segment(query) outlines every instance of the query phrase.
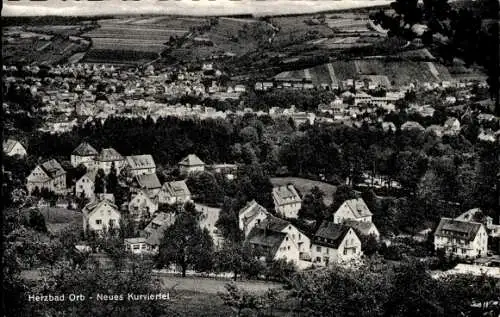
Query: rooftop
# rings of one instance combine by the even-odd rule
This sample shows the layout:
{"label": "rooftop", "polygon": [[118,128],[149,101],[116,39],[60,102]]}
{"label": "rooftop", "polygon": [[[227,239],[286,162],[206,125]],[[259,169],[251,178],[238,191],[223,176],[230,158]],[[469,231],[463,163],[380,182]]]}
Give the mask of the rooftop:
{"label": "rooftop", "polygon": [[347,233],[349,232],[350,228],[347,226],[340,224],[336,224],[332,222],[327,221],[323,221],[320,227],[316,232],[313,240],[315,244],[323,245],[328,247],[332,247],[337,249]]}
{"label": "rooftop", "polygon": [[148,154],[144,154],[146,155],[141,155],[127,156],[126,159],[127,162],[131,169],[147,169],[156,168],[156,165],[152,156]]}
{"label": "rooftop", "polygon": [[72,153],[72,155],[85,156],[97,156],[98,154],[97,150],[88,143],[86,142],[82,142],[79,146],[75,148],[75,149]]}
{"label": "rooftop", "polygon": [[97,158],[98,161],[106,162],[107,161],[121,161],[123,160],[123,156],[114,149],[112,148],[105,148],[107,149],[102,149],[100,153]]}
{"label": "rooftop", "polygon": [[189,155],[182,159],[179,163],[179,165],[186,166],[198,166],[205,165],[205,164],[197,155],[193,154],[189,154]]}
{"label": "rooftop", "polygon": [[435,232],[435,236],[454,238],[464,239],[467,241],[472,241],[476,236],[482,225],[481,223],[474,222],[468,221],[464,221],[447,218],[442,218]]}

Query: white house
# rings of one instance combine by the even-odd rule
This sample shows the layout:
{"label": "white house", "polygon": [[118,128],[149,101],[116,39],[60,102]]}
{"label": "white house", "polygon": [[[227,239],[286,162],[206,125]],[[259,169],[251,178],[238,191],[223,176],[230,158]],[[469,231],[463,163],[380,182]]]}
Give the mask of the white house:
{"label": "white house", "polygon": [[191,200],[191,194],[184,180],[180,181],[176,181],[168,182],[164,183],[158,195],[159,197],[159,203],[172,204],[180,203],[182,204],[186,202]]}
{"label": "white house", "polygon": [[37,188],[41,190],[45,188],[56,193],[64,193],[66,190],[66,172],[59,163],[54,158],[41,164],[35,167],[35,168],[30,174],[27,178],[27,182],[26,186],[29,193],[31,193]]}
{"label": "white house", "polygon": [[467,221],[479,222],[486,226],[486,229],[490,237],[500,237],[500,224],[493,224],[493,218],[484,214],[480,208],[473,208],[463,213],[454,219],[456,220]]}
{"label": "white house", "polygon": [[17,141],[12,139],[9,139],[3,142],[3,151],[5,155],[10,156],[17,156],[24,157],[28,154],[25,148],[21,143]]}
{"label": "white house", "polygon": [[290,234],[281,232],[267,231],[264,229],[258,227],[254,227],[250,232],[244,242],[251,247],[254,254],[255,254],[262,260],[277,260],[282,259],[288,261],[298,262],[300,259],[300,252],[297,245],[291,238]]}
{"label": "white house", "polygon": [[272,195],[275,206],[276,213],[286,218],[297,218],[298,212],[301,208],[302,199],[293,185],[289,184],[290,185],[274,187],[272,191]]}
{"label": "white house", "polygon": [[79,197],[83,194],[86,198],[88,198],[92,200],[95,196],[95,179],[97,172],[97,170],[93,169],[95,170],[90,170],[84,175],[79,179],[76,181],[75,188],[75,194],[78,198]]}
{"label": "white house", "polygon": [[102,149],[98,156],[95,158],[96,164],[98,169],[104,169],[105,174],[109,174],[113,165],[115,167],[117,174],[119,174],[125,163],[124,157],[113,148],[106,148]]}
{"label": "white house", "polygon": [[310,260],[311,240],[304,232],[300,230],[289,222],[283,219],[270,215],[265,219],[255,226],[261,229],[264,229],[269,232],[279,232],[288,234],[290,239],[297,245],[299,252],[299,258],[302,260]]}
{"label": "white house", "polygon": [[121,215],[117,206],[109,200],[104,199],[102,200],[97,200],[88,204],[84,207],[82,211],[83,215],[83,225],[84,233],[87,233],[89,231],[95,231],[101,234],[104,230],[108,230],[112,228],[120,229],[120,223]]}
{"label": "white house", "polygon": [[156,198],[150,198],[144,191],[140,190],[132,197],[130,202],[128,206],[129,212],[133,217],[134,219],[139,220],[144,218],[148,219],[152,217],[154,213],[158,210],[158,202]]}
{"label": "white house", "polygon": [[133,254],[138,255],[146,253],[150,253],[152,252],[151,248],[146,242],[146,238],[144,237],[138,237],[134,238],[130,238],[124,239],[125,250],[132,253]]}
{"label": "white house", "polygon": [[326,266],[336,263],[344,262],[359,258],[362,254],[361,249],[361,242],[354,229],[350,227],[332,222],[324,221],[313,237],[311,243],[311,254],[312,260],[315,265]]}
{"label": "white house", "polygon": [[458,119],[454,118],[448,118],[444,124],[444,134],[449,135],[455,135],[459,133],[460,131],[460,122]]}
{"label": "white house", "polygon": [[464,258],[473,258],[487,256],[487,249],[488,235],[485,226],[481,223],[469,221],[465,221],[447,218],[442,218],[434,234],[434,242],[436,250],[443,249],[446,254]]}
{"label": "white house", "polygon": [[337,210],[334,214],[333,223],[340,224],[347,220],[352,220],[364,222],[372,222],[372,214],[368,207],[362,198],[355,199],[351,199],[344,202]]}
{"label": "white house", "polygon": [[95,161],[94,161],[98,154],[97,150],[88,143],[87,142],[83,142],[72,152],[70,157],[72,166],[76,167],[83,163],[88,169],[93,169],[95,166]]}
{"label": "white house", "polygon": [[343,224],[354,229],[358,234],[361,234],[365,236],[373,236],[377,241],[380,237],[380,233],[377,228],[373,222],[369,222],[352,220],[345,220]]}
{"label": "white house", "polygon": [[270,216],[270,215],[266,209],[254,200],[252,200],[245,205],[239,212],[239,229],[243,231],[245,238],[253,228],[263,220]]}
{"label": "white house", "polygon": [[138,175],[151,174],[156,173],[156,165],[152,156],[148,154],[146,155],[135,155],[126,157],[126,168],[132,178],[133,177]]}
{"label": "white house", "polygon": [[205,165],[206,165],[199,157],[194,154],[190,154],[184,158],[178,163],[181,176],[182,175],[187,175],[194,172],[203,172],[205,169]]}

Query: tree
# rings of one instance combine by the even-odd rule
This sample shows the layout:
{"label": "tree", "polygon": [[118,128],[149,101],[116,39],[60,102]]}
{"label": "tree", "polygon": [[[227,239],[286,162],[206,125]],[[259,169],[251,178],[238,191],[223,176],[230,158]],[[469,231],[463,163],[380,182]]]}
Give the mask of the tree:
{"label": "tree", "polygon": [[110,172],[107,176],[107,180],[106,184],[107,192],[115,194],[117,190],[118,182],[117,170],[113,161],[112,163],[110,171]]}
{"label": "tree", "polygon": [[105,183],[105,177],[106,177],[103,169],[99,169],[96,175],[95,180],[95,188],[94,190],[96,194],[100,193],[104,193],[106,184]]}
{"label": "tree", "polygon": [[30,212],[29,219],[29,226],[35,230],[42,232],[47,232],[46,221],[45,223],[45,218],[42,213],[38,210],[33,208]]}
{"label": "tree", "polygon": [[262,305],[259,297],[242,290],[232,283],[225,284],[226,293],[219,292],[219,295],[223,301],[225,305],[231,307],[231,308],[237,317],[241,317],[243,312],[251,311],[262,308]]}
{"label": "tree", "polygon": [[188,203],[185,207],[184,211],[178,215],[173,225],[166,230],[160,244],[159,253],[157,257],[157,265],[161,267],[173,264],[177,265],[181,268],[182,276],[185,277],[188,268],[192,268],[198,270],[207,270],[207,260],[209,264],[213,253],[213,241],[207,230],[202,230],[199,225],[199,214],[196,210],[193,204]]}
{"label": "tree", "polygon": [[350,187],[346,185],[342,185],[338,186],[334,194],[333,195],[333,201],[330,207],[330,209],[333,213],[337,211],[340,206],[347,200],[355,198],[355,195],[351,187]]}
{"label": "tree", "polygon": [[306,194],[302,202],[301,208],[298,213],[298,217],[304,219],[310,219],[319,220],[320,223],[325,217],[326,206],[324,202],[324,192],[320,190],[317,186],[314,186],[308,194]]}

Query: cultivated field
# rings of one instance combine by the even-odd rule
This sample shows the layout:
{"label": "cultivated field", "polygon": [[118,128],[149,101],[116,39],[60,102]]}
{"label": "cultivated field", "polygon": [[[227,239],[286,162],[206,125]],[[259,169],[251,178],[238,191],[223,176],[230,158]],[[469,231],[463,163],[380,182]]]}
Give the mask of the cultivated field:
{"label": "cultivated field", "polygon": [[300,193],[303,198],[307,193],[309,193],[313,187],[317,187],[325,193],[324,200],[325,204],[330,205],[332,202],[332,197],[336,190],[336,186],[326,183],[302,178],[292,177],[277,177],[275,178],[271,178],[271,183],[275,186],[280,186],[289,184],[293,184]]}

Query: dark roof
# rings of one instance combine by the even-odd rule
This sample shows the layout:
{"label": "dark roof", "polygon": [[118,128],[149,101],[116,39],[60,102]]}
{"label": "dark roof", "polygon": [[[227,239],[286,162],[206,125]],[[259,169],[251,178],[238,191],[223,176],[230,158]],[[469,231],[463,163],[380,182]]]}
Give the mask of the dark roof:
{"label": "dark roof", "polygon": [[179,162],[179,165],[186,166],[204,166],[205,164],[198,156],[194,154],[190,154],[184,158]]}
{"label": "dark roof", "polygon": [[283,240],[287,235],[286,233],[276,232],[259,228],[255,226],[250,232],[245,242],[251,245],[259,247],[260,251],[264,253],[260,255],[274,257],[280,246]]}
{"label": "dark roof", "polygon": [[49,177],[54,178],[65,174],[66,173],[64,169],[62,167],[57,160],[53,159],[47,161],[42,164],[41,163],[41,167],[44,171]]}
{"label": "dark roof", "polygon": [[140,188],[149,189],[154,189],[161,188],[161,184],[156,174],[155,173],[151,174],[138,175],[135,178]]}
{"label": "dark roof", "polygon": [[262,221],[261,222],[258,226],[258,227],[262,229],[266,229],[275,232],[280,232],[290,225],[290,222],[287,221],[277,217],[273,216],[270,215],[270,216]]}
{"label": "dark roof", "polygon": [[375,225],[371,222],[361,221],[351,220],[347,220],[343,222],[347,226],[351,227],[356,230],[360,233],[364,235],[369,235],[370,229]]}
{"label": "dark roof", "polygon": [[341,224],[337,224],[328,221],[324,221],[316,232],[313,238],[313,243],[316,244],[334,248],[337,249],[344,238],[351,228],[347,226]]}
{"label": "dark roof", "polygon": [[97,158],[98,161],[104,161],[102,162],[109,161],[120,161],[124,160],[123,156],[114,149],[112,148],[105,148],[107,149],[102,149],[100,153]]}
{"label": "dark roof", "polygon": [[435,232],[435,236],[445,237],[452,238],[464,239],[468,241],[472,241],[476,236],[482,225],[481,223],[457,220],[448,218],[442,218]]}
{"label": "dark roof", "polygon": [[140,155],[128,156],[126,158],[127,162],[131,169],[145,169],[156,168],[156,165],[152,156],[148,154],[144,155]]}
{"label": "dark roof", "polygon": [[87,142],[83,142],[77,147],[75,149],[72,153],[72,155],[85,156],[97,156],[98,154],[97,150],[88,143]]}

